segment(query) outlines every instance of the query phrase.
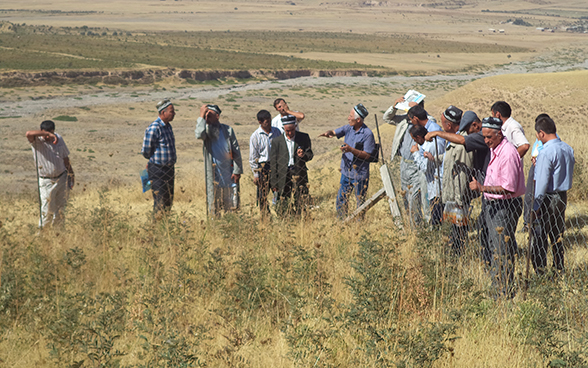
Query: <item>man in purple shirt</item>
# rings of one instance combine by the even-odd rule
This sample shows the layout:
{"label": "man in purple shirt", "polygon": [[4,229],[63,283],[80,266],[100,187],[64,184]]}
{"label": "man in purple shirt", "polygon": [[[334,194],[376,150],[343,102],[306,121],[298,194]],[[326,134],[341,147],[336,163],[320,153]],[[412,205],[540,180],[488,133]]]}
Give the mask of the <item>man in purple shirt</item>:
{"label": "man in purple shirt", "polygon": [[372,131],[364,124],[364,120],[368,115],[368,111],[361,103],[352,108],[348,117],[349,124],[339,128],[334,131],[330,130],[320,135],[329,138],[335,137],[340,138],[345,136],[345,142],[340,148],[343,153],[341,161],[341,174],[340,187],[336,202],[336,208],[339,219],[344,219],[347,215],[348,208],[347,203],[348,196],[353,189],[355,193],[358,208],[364,202],[368,187],[369,181],[369,169],[370,159],[375,150],[375,140]]}
{"label": "man in purple shirt", "polygon": [[523,168],[519,153],[512,143],[505,139],[502,132],[502,122],[499,118],[489,117],[482,120],[482,133],[486,143],[490,149],[491,155],[483,186],[474,178],[470,183],[470,189],[483,193],[486,201],[485,212],[488,229],[488,237],[489,247],[492,254],[490,265],[491,269],[492,283],[498,293],[510,298],[514,296],[513,280],[514,276],[514,256],[518,247],[515,237],[515,232],[518,220],[522,212],[522,197],[525,192],[525,182]]}

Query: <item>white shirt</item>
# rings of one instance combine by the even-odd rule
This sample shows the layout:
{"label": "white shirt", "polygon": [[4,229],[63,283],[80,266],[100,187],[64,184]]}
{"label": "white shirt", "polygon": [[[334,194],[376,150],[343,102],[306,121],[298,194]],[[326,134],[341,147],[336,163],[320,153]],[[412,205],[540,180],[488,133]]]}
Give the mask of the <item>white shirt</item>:
{"label": "white shirt", "polygon": [[255,178],[259,176],[257,169],[259,168],[259,163],[269,162],[270,158],[271,139],[282,134],[278,128],[272,126],[269,134],[259,127],[250,137],[250,147],[249,162]]}
{"label": "white shirt", "polygon": [[509,142],[513,144],[517,148],[525,144],[529,144],[528,140],[526,139],[524,131],[520,123],[519,123],[510,116],[502,125],[502,132]]}
{"label": "white shirt", "polygon": [[31,144],[32,150],[36,158],[39,176],[44,177],[49,177],[53,178],[58,176],[66,170],[65,165],[63,160],[68,157],[69,151],[62,137],[58,134],[54,133],[58,140],[57,144],[47,141],[42,137],[37,137]]}
{"label": "white shirt", "polygon": [[293,166],[294,164],[294,157],[295,151],[294,153],[295,143],[293,139],[291,140],[286,136],[285,135],[285,140],[288,148],[289,156],[289,161],[288,166]]}
{"label": "white shirt", "polygon": [[[283,115],[279,114],[273,118],[271,123],[272,127],[275,127],[279,129],[282,133],[284,132],[282,122],[281,120],[282,116]],[[296,131],[299,131],[299,124],[300,120],[296,119]]]}

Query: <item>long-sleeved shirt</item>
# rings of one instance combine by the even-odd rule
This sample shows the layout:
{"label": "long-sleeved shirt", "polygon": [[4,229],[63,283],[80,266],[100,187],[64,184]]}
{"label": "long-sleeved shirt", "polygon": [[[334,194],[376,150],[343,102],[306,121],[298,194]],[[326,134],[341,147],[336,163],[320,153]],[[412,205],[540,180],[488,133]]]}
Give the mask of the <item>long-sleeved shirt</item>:
{"label": "long-sleeved shirt", "polygon": [[[420,170],[425,173],[427,184],[427,198],[430,200],[439,196],[439,189],[441,181],[441,168],[439,167],[439,172],[436,167],[441,165],[439,161],[440,157],[443,157],[445,150],[445,146],[437,144],[437,148],[435,145],[435,140],[430,142],[426,142],[420,147],[419,151],[413,152],[413,157]],[[437,166],[434,161],[430,160],[424,156],[424,152],[428,152],[437,160]]]}
{"label": "long-sleeved shirt", "polygon": [[259,177],[258,169],[260,163],[269,162],[270,157],[271,141],[272,138],[281,135],[281,131],[275,127],[271,127],[270,133],[265,132],[260,126],[250,137],[250,148],[249,161],[254,177]]}
{"label": "long-sleeved shirt", "polygon": [[498,146],[491,150],[491,157],[487,169],[484,186],[499,186],[508,191],[512,192],[512,194],[502,194],[484,193],[485,197],[490,200],[499,199],[508,199],[520,197],[525,194],[525,182],[522,161],[514,145],[506,139],[502,139]]}
{"label": "long-sleeved shirt", "polygon": [[573,173],[575,161],[573,149],[559,138],[555,138],[543,144],[543,148],[537,157],[535,172],[535,199],[534,210],[538,209],[545,195],[546,194],[569,190],[572,185]]}
{"label": "long-sleeved shirt", "polygon": [[509,117],[502,126],[502,132],[509,142],[513,144],[517,148],[522,145],[529,143],[525,136],[524,131],[520,123],[519,123],[511,117]]}
{"label": "long-sleeved shirt", "polygon": [[66,170],[66,168],[63,160],[69,156],[69,151],[62,137],[58,134],[54,133],[58,140],[56,144],[53,143],[46,140],[42,137],[37,137],[31,144],[32,150],[35,155],[39,176],[53,178],[58,176]]}
{"label": "long-sleeved shirt", "polygon": [[142,155],[151,162],[157,165],[175,165],[177,157],[176,155],[175,139],[172,127],[170,123],[164,123],[159,117],[146,129],[142,148]]}

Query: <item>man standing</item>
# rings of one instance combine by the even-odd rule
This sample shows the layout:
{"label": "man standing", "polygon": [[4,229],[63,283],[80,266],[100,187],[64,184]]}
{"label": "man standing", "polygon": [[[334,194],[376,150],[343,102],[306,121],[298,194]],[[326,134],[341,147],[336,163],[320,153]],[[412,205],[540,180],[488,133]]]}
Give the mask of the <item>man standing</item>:
{"label": "man standing", "polygon": [[151,181],[154,203],[153,209],[155,218],[160,218],[164,211],[168,212],[171,208],[173,202],[175,171],[174,166],[177,160],[175,145],[175,139],[171,123],[175,116],[175,110],[173,105],[170,100],[166,99],[156,104],[159,114],[157,119],[149,125],[145,132],[142,149],[142,153],[145,158],[149,160],[147,167],[149,180]]}
{"label": "man standing", "polygon": [[243,170],[240,149],[234,130],[228,125],[220,123],[219,118],[222,110],[216,105],[206,104],[201,107],[195,131],[196,138],[203,140],[203,150],[205,166],[205,173],[207,200],[207,213],[212,216],[219,216],[222,210],[229,212],[238,207],[238,184]]}
{"label": "man standing", "polygon": [[271,123],[272,127],[275,127],[279,129],[284,133],[282,118],[291,115],[296,117],[296,131],[300,130],[298,124],[305,118],[305,114],[301,112],[295,111],[290,110],[289,106],[283,98],[277,98],[274,102],[274,108],[280,113],[273,118]]}
{"label": "man standing", "polygon": [[482,120],[482,133],[492,153],[483,185],[474,178],[469,185],[471,189],[483,193],[486,200],[485,210],[488,233],[489,246],[492,253],[490,266],[493,286],[497,289],[498,293],[510,298],[514,296],[513,282],[514,276],[514,257],[518,246],[515,237],[515,231],[518,220],[522,212],[522,196],[525,192],[525,182],[522,164],[519,153],[512,143],[505,138],[502,132],[502,122],[499,118],[489,117]]}
{"label": "man standing", "polygon": [[329,138],[336,137],[338,138],[345,137],[345,142],[340,148],[343,153],[341,161],[341,173],[340,186],[336,202],[336,208],[339,219],[343,219],[347,216],[348,210],[348,197],[352,190],[355,194],[358,208],[364,202],[369,183],[369,169],[370,159],[376,148],[375,141],[372,131],[364,124],[364,120],[369,114],[367,110],[361,103],[352,108],[348,117],[348,124],[335,130],[330,130],[320,135]]}
{"label": "man standing", "polygon": [[[468,186],[472,174],[471,170],[473,163],[473,154],[466,152],[465,147],[461,145],[450,142],[447,145],[443,163],[442,191],[444,204],[452,203],[457,206],[456,211],[460,211],[461,219],[457,218],[452,226],[449,242],[455,255],[459,255],[463,254],[465,242],[467,238],[467,219],[469,215],[469,209],[471,200],[473,196]],[[441,119],[443,128],[446,133],[455,134],[466,136],[468,132],[460,130],[462,115],[462,110],[453,106],[449,106],[442,114]]]}
{"label": "man standing", "polygon": [[498,118],[502,121],[502,135],[511,143],[515,146],[521,158],[524,157],[530,146],[528,141],[525,136],[524,131],[520,123],[519,123],[510,116],[512,111],[510,105],[504,101],[497,101],[492,105],[491,109],[493,117]]}
{"label": "man standing", "polygon": [[[413,120],[420,109],[424,112],[423,102],[419,105],[412,103],[411,109],[407,114],[401,115],[397,115],[396,104],[404,100],[401,96],[394,103],[384,114],[383,118],[385,122],[396,126],[392,148],[391,163],[397,155],[401,157],[400,170],[401,189],[404,194],[404,201],[405,209],[409,212],[411,220],[414,225],[420,224],[422,220],[422,216],[423,200],[425,196],[421,196],[421,184],[425,181],[422,174],[413,159],[410,149],[415,143],[411,137],[409,131],[410,126],[414,125]],[[429,132],[441,129],[433,118],[424,111],[426,121],[424,126]],[[419,111],[419,120],[424,116]],[[412,110],[418,105],[419,109]]]}
{"label": "man standing", "polygon": [[531,253],[534,269],[539,274],[544,274],[547,261],[548,236],[552,245],[553,261],[553,266],[556,272],[562,272],[564,268],[564,257],[563,234],[565,230],[565,213],[567,205],[567,191],[571,189],[575,162],[573,149],[558,138],[554,121],[548,116],[538,117],[535,126],[537,139],[543,143],[543,148],[537,157],[535,171],[535,187],[533,211],[531,216],[534,227],[534,236]]}
{"label": "man standing", "polygon": [[281,135],[281,131],[277,128],[271,126],[271,114],[266,110],[260,110],[257,115],[257,119],[260,125],[258,129],[250,136],[250,151],[249,160],[250,166],[253,172],[254,182],[257,187],[257,200],[262,216],[269,214],[269,207],[267,201],[267,196],[269,192],[270,158],[271,140]]}
{"label": "man standing", "polygon": [[413,125],[409,130],[410,135],[416,144],[411,147],[413,157],[419,168],[425,175],[427,185],[426,189],[430,212],[430,219],[429,223],[434,226],[441,224],[443,212],[443,208],[441,198],[441,178],[440,165],[441,167],[440,156],[444,154],[445,150],[444,144],[440,148],[436,141],[429,142],[424,139],[428,132],[424,126],[418,125]]}
{"label": "man standing", "polygon": [[74,173],[69,160],[69,151],[63,139],[59,134],[55,133],[55,125],[53,121],[47,120],[41,123],[40,130],[26,131],[26,137],[31,145],[34,156],[37,171],[39,191],[39,195],[41,203],[41,214],[39,222],[39,228],[43,229],[46,225],[58,226],[62,226],[64,221],[64,212],[68,197],[68,190],[72,188],[75,180]]}
{"label": "man standing", "polygon": [[[306,162],[312,160],[313,156],[310,137],[306,133],[296,132],[296,117],[292,115],[288,115],[282,119],[285,133],[271,140],[270,161],[270,185],[273,191],[277,193],[278,200],[276,209],[279,215],[284,215],[292,210],[295,214],[300,215],[302,211],[308,196],[308,179]],[[294,197],[293,207],[289,207],[290,197]]]}

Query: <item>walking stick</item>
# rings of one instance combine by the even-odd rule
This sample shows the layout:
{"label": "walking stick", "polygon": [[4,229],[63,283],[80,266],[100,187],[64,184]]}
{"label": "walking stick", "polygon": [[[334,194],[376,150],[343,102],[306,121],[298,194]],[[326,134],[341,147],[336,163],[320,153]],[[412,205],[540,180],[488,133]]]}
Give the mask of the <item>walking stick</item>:
{"label": "walking stick", "polygon": [[523,300],[526,300],[526,297],[528,289],[529,283],[530,263],[531,251],[533,240],[533,233],[534,235],[533,226],[535,218],[534,211],[535,195],[534,197],[535,189],[535,181],[533,181],[533,194],[531,203],[529,223],[528,231],[529,231],[528,251],[527,254],[526,265],[525,280],[523,292]]}
{"label": "walking stick", "polygon": [[376,126],[378,137],[378,142],[380,150],[380,159],[383,165],[384,164],[385,164],[384,160],[383,147],[382,147],[380,134],[378,122],[376,114],[374,114]]}
{"label": "walking stick", "polygon": [[42,207],[41,195],[40,190],[40,182],[39,167],[38,163],[37,150],[33,147],[35,154],[35,162],[36,168],[37,184],[38,192],[39,208],[40,228],[43,228]]}

